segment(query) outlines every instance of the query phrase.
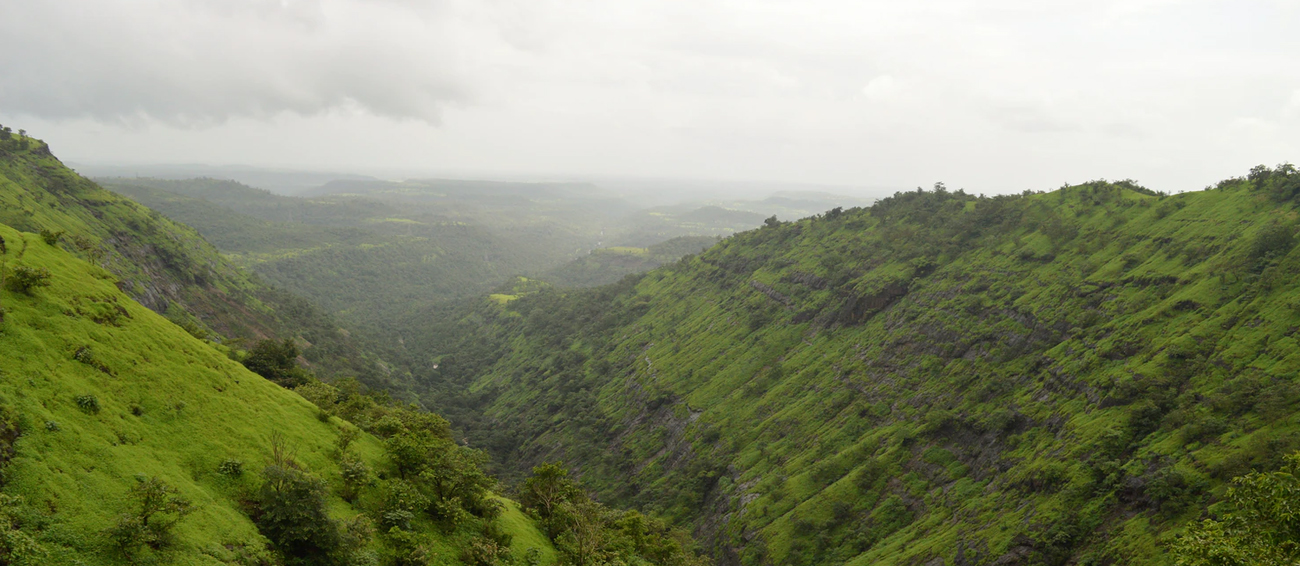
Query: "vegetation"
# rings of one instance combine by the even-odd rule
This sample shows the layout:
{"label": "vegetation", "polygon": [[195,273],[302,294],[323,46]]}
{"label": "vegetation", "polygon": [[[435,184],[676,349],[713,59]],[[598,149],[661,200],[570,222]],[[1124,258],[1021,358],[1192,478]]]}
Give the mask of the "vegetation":
{"label": "vegetation", "polygon": [[593,250],[590,254],[544,273],[538,278],[562,287],[589,287],[613,283],[625,276],[645,272],[661,265],[679,260],[683,256],[698,253],[717,243],[721,238],[709,236],[682,236],[644,248],[634,247],[604,248]]}
{"label": "vegetation", "polygon": [[1294,564],[1300,560],[1300,517],[1293,505],[1300,496],[1300,452],[1288,457],[1282,469],[1271,472],[1256,472],[1234,479],[1221,506],[1225,508],[1220,519],[1208,519],[1193,525],[1173,545],[1174,562],[1180,566],[1223,566],[1244,565],[1277,566]]}
{"label": "vegetation", "polygon": [[[299,338],[307,345],[302,354],[315,370],[327,376],[350,375],[377,386],[397,387],[382,369],[375,351],[340,330],[338,323],[301,298],[269,286],[230,263],[193,230],[84,179],[58,161],[43,142],[24,137],[12,138],[7,142],[0,141],[0,222],[19,230],[41,234],[33,243],[8,237],[0,247],[0,275],[6,288],[23,293],[37,290],[46,278],[40,267],[24,260],[37,247],[57,247],[95,265],[102,280],[113,279],[126,295],[186,328],[191,334],[238,347],[241,341],[271,338]],[[89,297],[71,308],[83,314],[93,311],[106,320],[114,320],[119,306]]]}
{"label": "vegetation", "polygon": [[[49,271],[49,285],[36,296],[2,291],[9,313],[0,334],[0,493],[0,555],[7,564],[411,564],[409,544],[416,544],[432,564],[448,563],[488,533],[537,542],[537,528],[528,520],[497,521],[489,503],[494,485],[464,448],[453,445],[446,422],[435,415],[389,405],[385,395],[368,394],[357,380],[345,380],[334,413],[321,420],[319,407],[231,361],[228,349],[196,338],[129,299],[97,268],[54,246],[34,245],[41,237],[0,225],[0,231],[13,248],[25,247],[24,263]],[[381,532],[373,526],[384,511],[383,493],[399,479],[391,438],[409,438],[430,450],[408,456],[404,464],[419,470],[410,482],[432,495],[445,494],[438,502],[465,501],[456,522],[435,522],[424,508],[402,533]],[[126,313],[114,324],[77,311],[90,297],[119,304]],[[337,392],[298,367],[288,372],[307,379],[298,390]],[[499,556],[523,558],[528,549],[507,547]],[[339,416],[348,416],[384,438],[360,430]],[[257,462],[259,473],[244,473],[245,462]],[[537,552],[555,553],[548,543]]]}
{"label": "vegetation", "polygon": [[1300,443],[1295,417],[1299,350],[1289,334],[1297,325],[1296,170],[1287,164],[1226,181],[1207,191],[1168,196],[1126,182],[1091,182],[1050,192],[986,198],[942,187],[897,194],[867,209],[836,210],[792,223],[773,219],[760,229],[735,235],[703,253],[608,287],[580,291],[520,284],[468,308],[412,314],[428,321],[422,342],[407,342],[438,363],[416,373],[430,403],[437,403],[476,443],[489,449],[505,478],[522,479],[531,467],[556,460],[573,467],[602,501],[637,507],[692,527],[712,555],[745,564],[1078,563],[1171,563],[1168,543],[1225,491],[1234,475],[1273,472]]}
{"label": "vegetation", "polygon": [[662,521],[649,518],[636,511],[617,512],[593,500],[570,478],[568,471],[558,464],[550,463],[533,468],[533,475],[525,480],[520,488],[521,502],[528,513],[539,521],[550,539],[556,546],[566,564],[585,565],[645,563],[663,565],[702,565],[708,562],[695,554],[694,544],[686,532],[669,527]]}

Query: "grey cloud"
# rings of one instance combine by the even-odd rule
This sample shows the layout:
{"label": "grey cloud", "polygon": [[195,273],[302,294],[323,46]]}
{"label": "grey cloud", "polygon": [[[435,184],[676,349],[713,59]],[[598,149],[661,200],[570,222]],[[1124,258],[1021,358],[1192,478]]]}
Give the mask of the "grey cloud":
{"label": "grey cloud", "polygon": [[468,100],[473,90],[451,61],[451,47],[441,40],[449,24],[430,23],[409,11],[417,6],[375,7],[369,3],[339,0],[200,0],[142,2],[129,0],[97,0],[93,2],[6,2],[0,5],[0,54],[0,108],[9,113],[49,118],[89,117],[112,122],[151,118],[179,124],[208,124],[236,117],[267,117],[283,111],[309,115],[342,108],[359,108],[378,115],[436,121],[444,104]]}
{"label": "grey cloud", "polygon": [[11,125],[16,117],[79,160],[250,162],[337,168],[341,165],[545,173],[731,178],[909,186],[940,179],[985,192],[1059,186],[1061,178],[1132,177],[1162,188],[1205,185],[1206,179],[1234,175],[1256,163],[1297,159],[1300,145],[1284,128],[1256,127],[1241,117],[1290,122],[1300,117],[1293,93],[1300,89],[1300,36],[1289,31],[1297,9],[1285,0],[820,0],[84,0],[0,1],[0,119]]}

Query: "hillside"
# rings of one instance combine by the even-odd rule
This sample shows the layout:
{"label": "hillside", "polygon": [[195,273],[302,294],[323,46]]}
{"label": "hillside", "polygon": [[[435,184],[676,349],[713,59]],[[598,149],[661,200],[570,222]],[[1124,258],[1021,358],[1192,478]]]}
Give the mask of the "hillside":
{"label": "hillside", "polygon": [[686,255],[697,253],[717,243],[720,237],[704,236],[682,236],[644,248],[638,247],[595,248],[590,254],[540,274],[539,279],[564,287],[590,287],[613,283],[625,276],[645,272],[664,264],[676,261]]}
{"label": "hillside", "polygon": [[[200,340],[119,292],[114,275],[44,242],[40,236],[0,225],[0,261],[10,283],[0,294],[0,411],[3,435],[0,560],[7,564],[293,564],[298,563],[358,565],[407,559],[418,548],[429,564],[455,563],[489,531],[521,557],[532,548],[553,560],[554,552],[534,524],[509,503],[498,518],[466,516],[449,525],[419,514],[407,530],[388,531],[383,494],[398,486],[388,443],[371,435],[245,369],[215,345]],[[47,270],[47,284],[21,293],[12,286],[23,270]],[[416,421],[404,420],[395,436],[417,433]],[[295,511],[286,516],[275,515],[278,496]],[[462,450],[446,439],[447,455]],[[319,492],[321,507],[312,508],[313,494]],[[443,473],[471,474],[462,468]],[[313,508],[329,515],[311,516]]]}
{"label": "hillside", "polygon": [[46,233],[65,250],[108,270],[119,280],[119,287],[132,299],[182,325],[195,335],[220,340],[251,340],[296,337],[306,345],[304,356],[323,374],[356,376],[373,385],[391,384],[375,356],[340,329],[338,323],[302,298],[268,285],[230,263],[197,232],[131,200],[104,189],[65,167],[41,140],[16,136],[0,143],[0,222],[23,231]]}
{"label": "hillside", "polygon": [[[303,363],[315,369],[381,366],[379,362],[336,347],[352,345],[345,332],[303,300],[268,288],[229,264],[193,231],[104,190],[64,169],[41,142],[0,129],[0,165],[4,165],[0,196],[18,207],[1,211],[39,233],[0,224],[0,565],[225,564],[255,566],[484,566],[618,563],[663,566],[703,566],[689,535],[659,519],[604,506],[557,465],[541,466],[517,486],[518,503],[502,495],[511,490],[486,473],[487,455],[457,440],[447,420],[393,397],[402,390],[359,371],[319,381]],[[312,322],[289,328],[283,339],[258,341],[245,351],[204,328],[188,307],[239,332],[250,322]],[[155,314],[128,295],[143,288],[169,291]],[[248,320],[200,307],[214,302],[242,309]],[[306,340],[322,330],[327,340]]]}
{"label": "hillside", "polygon": [[1225,181],[1204,191],[1166,197],[1127,182],[1095,182],[1044,193],[989,198],[944,190],[899,193],[866,209],[840,210],[739,234],[696,256],[605,288],[569,291],[529,285],[433,324],[423,349],[440,364],[418,376],[429,391],[470,390],[458,398],[472,439],[491,450],[507,476],[556,458],[574,467],[607,500],[641,507],[690,523],[723,564],[1168,564],[1166,542],[1222,495],[1228,479],[1252,470],[1275,470],[1300,443],[1298,415],[1300,252],[1294,250],[1300,173],[1286,166]]}

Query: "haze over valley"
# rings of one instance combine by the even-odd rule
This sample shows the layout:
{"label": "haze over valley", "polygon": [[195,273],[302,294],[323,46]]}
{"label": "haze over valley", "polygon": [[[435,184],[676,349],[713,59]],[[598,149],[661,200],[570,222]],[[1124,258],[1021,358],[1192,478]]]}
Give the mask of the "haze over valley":
{"label": "haze over valley", "polygon": [[1287,1],[712,2],[362,0],[60,0],[0,3],[0,565],[481,566],[777,566],[1279,565],[1300,563],[1300,248],[1300,92],[1298,8]]}

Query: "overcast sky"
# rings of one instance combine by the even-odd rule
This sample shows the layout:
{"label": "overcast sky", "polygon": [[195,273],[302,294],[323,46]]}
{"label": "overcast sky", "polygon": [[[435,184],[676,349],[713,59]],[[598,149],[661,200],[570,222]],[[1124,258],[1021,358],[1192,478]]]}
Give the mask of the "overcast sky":
{"label": "overcast sky", "polygon": [[1258,164],[1300,160],[1300,6],[1296,0],[971,0],[850,1],[688,0],[0,0],[0,122],[44,138],[67,162],[252,164],[359,171],[472,171],[487,175],[613,175],[899,186],[943,182],[988,193],[1050,188],[1096,178],[1133,178],[1161,191],[1195,190]]}

